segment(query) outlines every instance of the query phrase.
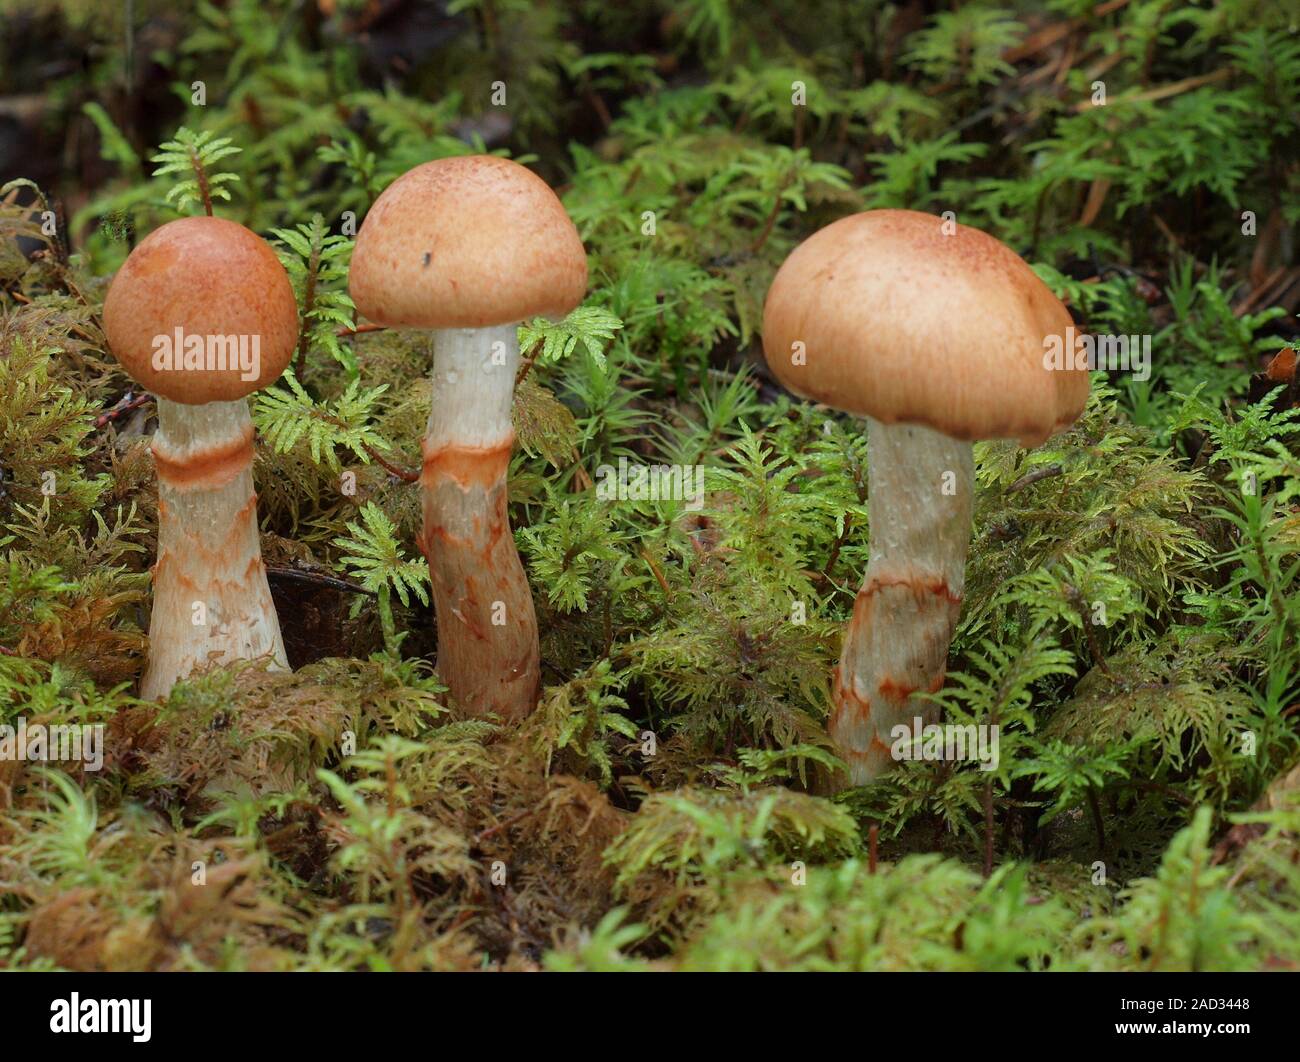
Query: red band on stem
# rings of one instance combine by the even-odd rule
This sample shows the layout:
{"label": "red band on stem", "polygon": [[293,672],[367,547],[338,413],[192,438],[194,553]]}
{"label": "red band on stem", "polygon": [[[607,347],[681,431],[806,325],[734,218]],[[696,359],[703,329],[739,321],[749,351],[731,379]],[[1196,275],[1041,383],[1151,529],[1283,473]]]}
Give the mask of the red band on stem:
{"label": "red band on stem", "polygon": [[250,423],[238,438],[214,447],[197,451],[183,458],[176,458],[169,455],[155,442],[152,448],[159,479],[172,488],[183,490],[216,490],[231,482],[237,475],[251,466],[254,450],[254,432]]}
{"label": "red band on stem", "polygon": [[447,444],[431,450],[426,442],[423,447],[424,463],[421,482],[426,489],[440,482],[451,480],[464,492],[476,487],[487,489],[504,479],[507,473],[514,437],[512,433],[499,444],[487,447],[469,447]]}

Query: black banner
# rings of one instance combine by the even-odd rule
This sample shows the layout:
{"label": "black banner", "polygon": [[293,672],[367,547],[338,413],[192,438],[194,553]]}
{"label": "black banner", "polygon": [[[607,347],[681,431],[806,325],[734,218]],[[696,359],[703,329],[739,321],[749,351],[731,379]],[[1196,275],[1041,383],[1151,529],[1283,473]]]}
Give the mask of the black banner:
{"label": "black banner", "polygon": [[123,1049],[175,1048],[236,1038],[258,1049],[368,1049],[417,1037],[418,1042],[529,1048],[568,1039],[626,1041],[632,1028],[658,1029],[665,1048],[679,1049],[686,1043],[740,1043],[761,1030],[763,1047],[805,1044],[818,1029],[844,1035],[861,1019],[871,1023],[871,1037],[915,1039],[927,1047],[989,1045],[1007,1035],[1040,1046],[1068,1044],[1071,1050],[1128,1041],[1138,1050],[1184,1049],[1193,1041],[1232,1051],[1234,1043],[1260,1044],[1294,1034],[1294,982],[1276,975],[1000,975],[950,974],[772,975],[765,977],[519,974],[481,978],[470,975],[286,974],[197,975],[163,974],[22,974],[0,980],[11,1044],[109,1041]]}

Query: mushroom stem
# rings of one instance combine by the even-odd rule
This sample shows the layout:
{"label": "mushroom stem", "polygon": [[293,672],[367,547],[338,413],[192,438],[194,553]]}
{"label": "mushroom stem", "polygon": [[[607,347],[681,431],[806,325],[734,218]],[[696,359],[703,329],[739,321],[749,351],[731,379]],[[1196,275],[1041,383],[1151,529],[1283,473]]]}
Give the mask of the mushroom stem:
{"label": "mushroom stem", "polygon": [[255,496],[252,479],[253,429],[245,399],[189,405],[158,397],[159,427],[152,446],[159,480],[158,558],[153,572],[154,596],[151,618],[149,664],[141,684],[141,697],[151,699],[168,695],[175,682],[208,665],[270,656],[274,666],[289,667],[261,556]]}
{"label": "mushroom stem", "polygon": [[973,456],[971,444],[915,424],[886,424],[868,417],[868,454],[870,545],[869,562],[845,637],[835,681],[829,730],[849,768],[849,783],[856,786],[873,780],[891,764],[892,728],[905,723],[910,733],[914,716],[933,722],[935,705],[913,694],[939,691],[943,684],[948,648],[960,612],[972,513]]}
{"label": "mushroom stem", "polygon": [[438,627],[438,670],[453,696],[470,715],[496,714],[504,719],[521,719],[535,709],[540,683],[538,632],[532,597],[507,519],[507,474],[514,437],[511,416],[514,382],[520,356],[515,324],[473,329],[435,330],[431,412],[423,448],[423,551],[430,565]]}

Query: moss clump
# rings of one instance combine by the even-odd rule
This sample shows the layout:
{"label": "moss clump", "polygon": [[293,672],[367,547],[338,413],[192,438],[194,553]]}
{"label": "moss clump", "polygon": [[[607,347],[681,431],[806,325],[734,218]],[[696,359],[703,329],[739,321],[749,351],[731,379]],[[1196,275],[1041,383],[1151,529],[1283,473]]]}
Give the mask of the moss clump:
{"label": "moss clump", "polygon": [[[1263,969],[1299,967],[1300,543],[1294,246],[1300,191],[1295,125],[1300,49],[1277,4],[1054,3],[1023,17],[981,0],[910,22],[894,6],[747,0],[668,13],[657,1],[466,4],[442,20],[365,26],[356,6],[245,0],[188,8],[137,2],[134,28],[64,0],[43,0],[23,55],[0,43],[0,96],[36,93],[35,55],[89,57],[44,93],[24,177],[0,186],[0,728],[0,903],[0,967],[46,969]],[[1152,337],[1150,372],[1099,371],[1080,423],[1037,449],[981,443],[967,596],[939,703],[947,722],[1001,727],[998,762],[911,761],[869,788],[825,796],[837,760],[824,728],[829,676],[871,541],[862,425],[781,393],[756,356],[762,301],[776,268],[798,241],[839,216],[880,205],[955,213],[1021,252],[1093,333]],[[438,678],[415,474],[429,401],[429,337],[358,322],[346,292],[352,235],[383,187],[428,158],[487,149],[525,158],[561,193],[590,253],[590,297],[566,321],[524,323],[509,512],[542,627],[540,708],[520,726],[463,718]],[[305,325],[292,372],[252,403],[263,552],[294,672],[243,665],[194,676],[158,705],[134,697],[144,660],[158,499],[149,448],[154,410],[107,351],[99,320],[107,282],[139,238],[205,200],[216,210],[270,238],[291,274]],[[87,727],[103,736],[102,764],[18,757],[17,728]],[[699,471],[698,489],[672,499],[600,490],[619,463]],[[129,28],[154,59],[122,87],[122,41]],[[170,91],[203,80],[204,106]]]}

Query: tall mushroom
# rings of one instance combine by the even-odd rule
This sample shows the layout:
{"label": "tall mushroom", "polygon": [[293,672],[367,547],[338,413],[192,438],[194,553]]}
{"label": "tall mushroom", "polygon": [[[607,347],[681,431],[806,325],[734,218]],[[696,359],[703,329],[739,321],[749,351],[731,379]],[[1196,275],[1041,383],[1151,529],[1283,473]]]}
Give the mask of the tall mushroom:
{"label": "tall mushroom", "polygon": [[261,555],[255,495],[252,482],[253,432],[246,397],[280,377],[295,347],[298,329],[297,307],[288,275],[269,246],[253,232],[229,220],[204,216],[174,220],[152,233],[134,249],[113,280],[105,301],[103,319],[109,347],[123,368],[139,383],[157,395],[158,427],[152,447],[159,480],[159,527],[148,666],[140,687],[143,698],[166,697],[176,681],[209,664],[266,657],[282,668],[287,661]]}
{"label": "tall mushroom", "polygon": [[793,251],[778,272],[765,302],[763,343],[767,363],[783,384],[797,394],[867,419],[870,534],[869,562],[845,637],[834,684],[830,731],[850,769],[848,782],[860,785],[878,776],[890,763],[890,731],[916,717],[933,718],[933,704],[912,694],[941,689],[950,640],[960,611],[972,511],[972,440],[1010,437],[1035,446],[1079,417],[1090,389],[1086,367],[1052,370],[1045,356],[1052,338],[1067,343],[1073,321],[1065,307],[1017,255],[991,236],[921,212],[878,209],[845,218],[817,232]]}
{"label": "tall mushroom", "polygon": [[576,229],[552,189],[523,166],[498,157],[468,156],[431,161],[405,173],[378,197],[359,232],[350,267],[350,292],[360,313],[381,325],[433,329],[432,408],[423,445],[423,550],[430,564],[438,624],[438,670],[455,698],[470,714],[520,719],[535,708],[540,682],[537,626],[531,593],[510,530],[507,512],[507,471],[514,439],[511,414],[519,353],[516,324],[533,316],[563,316],[584,298],[587,280],[586,256]]}

